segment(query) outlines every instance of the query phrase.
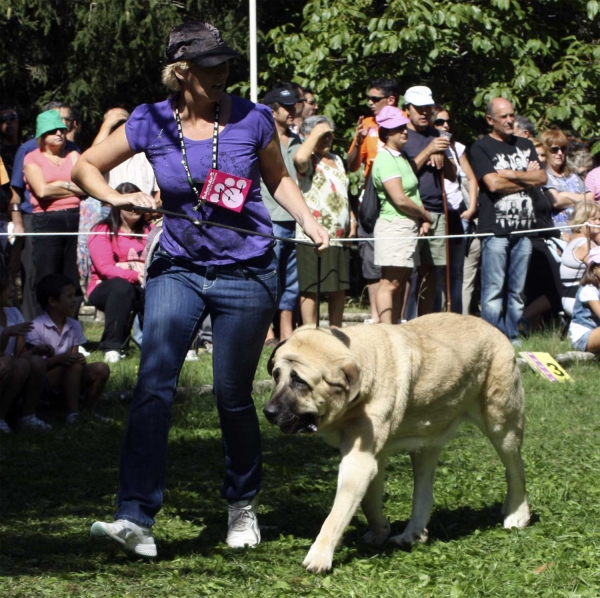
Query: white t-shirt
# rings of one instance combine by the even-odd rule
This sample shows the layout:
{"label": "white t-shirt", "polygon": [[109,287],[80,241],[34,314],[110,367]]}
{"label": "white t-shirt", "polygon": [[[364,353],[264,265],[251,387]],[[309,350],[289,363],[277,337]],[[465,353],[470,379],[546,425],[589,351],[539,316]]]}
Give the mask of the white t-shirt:
{"label": "white t-shirt", "polygon": [[462,192],[460,186],[460,177],[465,175],[460,166],[459,161],[465,150],[465,145],[455,141],[456,153],[454,156],[452,151],[452,156],[455,161],[457,170],[457,177],[456,181],[452,182],[447,179],[444,179],[444,185],[447,199],[453,210],[458,210],[463,199]]}
{"label": "white t-shirt", "polygon": [[[579,298],[582,303],[588,303],[591,301],[600,301],[600,289],[592,284],[583,286],[579,293]],[[591,330],[587,327],[575,322],[571,322],[569,328],[569,335],[572,343],[577,342],[585,334]]]}
{"label": "white t-shirt", "polygon": [[120,164],[114,168],[105,175],[105,179],[110,187],[114,189],[121,184],[127,182],[135,184],[141,191],[149,195],[153,195],[158,189],[158,187],[152,167],[144,153],[138,153],[128,160]]}
{"label": "white t-shirt", "polygon": [[[25,321],[21,313],[18,308],[14,307],[4,307],[3,309],[7,319],[7,324],[6,328],[23,322]],[[5,354],[8,354],[14,357],[15,356],[16,336],[11,336],[8,341],[8,343],[4,351]],[[5,327],[0,326],[0,334],[4,329]]]}

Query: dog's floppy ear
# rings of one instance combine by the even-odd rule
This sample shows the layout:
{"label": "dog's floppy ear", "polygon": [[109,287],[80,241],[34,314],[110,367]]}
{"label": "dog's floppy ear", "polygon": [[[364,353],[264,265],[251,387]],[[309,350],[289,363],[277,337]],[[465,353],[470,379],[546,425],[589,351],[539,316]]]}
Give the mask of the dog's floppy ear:
{"label": "dog's floppy ear", "polygon": [[272,353],[269,359],[267,366],[267,368],[269,375],[273,375],[272,374],[274,363],[274,356],[277,351],[281,347],[286,343],[288,339],[281,341],[275,348]]}
{"label": "dog's floppy ear", "polygon": [[362,371],[359,365],[354,360],[348,360],[341,367],[342,373],[346,380],[347,381],[350,395],[350,402],[359,397],[362,380]]}

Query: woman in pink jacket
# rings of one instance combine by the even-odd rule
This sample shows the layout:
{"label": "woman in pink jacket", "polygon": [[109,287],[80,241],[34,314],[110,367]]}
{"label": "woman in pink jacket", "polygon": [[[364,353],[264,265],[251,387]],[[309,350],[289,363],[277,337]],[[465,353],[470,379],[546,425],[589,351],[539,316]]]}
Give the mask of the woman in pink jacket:
{"label": "woman in pink jacket", "polygon": [[[144,259],[142,255],[146,244],[145,236],[152,227],[144,219],[143,215],[132,211],[112,208],[110,215],[95,226],[91,231],[105,233],[88,236],[88,245],[92,263],[90,283],[87,288],[88,302],[105,313],[105,325],[100,345],[101,350],[105,350],[105,361],[113,363],[120,360],[120,349],[129,334],[129,317],[134,307],[140,307],[143,302],[143,291],[141,286],[144,270]],[[115,189],[122,194],[140,192],[139,188],[131,183],[123,183]]]}

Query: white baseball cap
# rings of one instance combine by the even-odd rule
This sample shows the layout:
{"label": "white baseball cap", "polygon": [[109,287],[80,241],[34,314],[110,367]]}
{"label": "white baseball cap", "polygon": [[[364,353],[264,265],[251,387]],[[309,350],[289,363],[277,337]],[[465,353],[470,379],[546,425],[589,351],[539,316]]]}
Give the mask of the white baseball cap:
{"label": "white baseball cap", "polygon": [[410,104],[417,106],[423,106],[434,105],[435,103],[432,97],[432,92],[427,86],[413,86],[407,90],[404,96],[404,101],[405,105]]}

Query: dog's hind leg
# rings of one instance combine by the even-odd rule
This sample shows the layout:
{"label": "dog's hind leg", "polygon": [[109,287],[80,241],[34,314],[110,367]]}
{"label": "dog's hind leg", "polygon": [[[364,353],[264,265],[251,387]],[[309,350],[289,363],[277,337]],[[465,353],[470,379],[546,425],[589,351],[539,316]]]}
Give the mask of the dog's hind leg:
{"label": "dog's hind leg", "polygon": [[368,543],[377,545],[383,543],[389,538],[390,532],[390,525],[388,520],[383,513],[383,499],[385,468],[385,459],[381,456],[378,460],[378,470],[376,475],[370,484],[362,501],[361,506],[369,525],[369,531],[363,536],[363,540]]}
{"label": "dog's hind leg", "polygon": [[428,538],[428,531],[426,527],[429,521],[433,500],[433,487],[435,476],[435,472],[442,447],[429,447],[410,453],[413,470],[414,480],[413,501],[411,518],[406,528],[402,534],[391,537],[389,541],[402,546],[409,546],[416,542],[426,542]]}
{"label": "dog's hind leg", "polygon": [[504,518],[504,528],[524,527],[528,524],[531,515],[527,501],[524,468],[521,453],[524,420],[523,407],[523,392],[519,372],[508,372],[504,369],[501,376],[491,377],[485,390],[480,412],[473,412],[469,414],[484,434],[491,442],[505,467],[507,486],[507,493],[502,511]]}

